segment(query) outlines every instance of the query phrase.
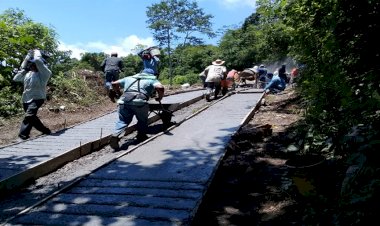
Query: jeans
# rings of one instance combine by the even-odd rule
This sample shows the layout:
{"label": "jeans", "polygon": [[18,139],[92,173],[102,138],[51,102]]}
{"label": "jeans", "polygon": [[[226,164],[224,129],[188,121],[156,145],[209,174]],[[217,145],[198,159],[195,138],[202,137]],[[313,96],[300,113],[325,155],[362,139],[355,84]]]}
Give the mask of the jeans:
{"label": "jeans", "polygon": [[105,86],[107,90],[113,89],[112,88],[112,84],[110,83],[119,79],[119,71],[117,70],[112,70],[110,71],[106,71],[105,74]]}
{"label": "jeans", "polygon": [[22,121],[19,133],[19,135],[26,137],[29,137],[30,132],[33,126],[34,127],[41,132],[46,134],[50,133],[50,130],[46,127],[43,124],[37,116],[38,109],[41,107],[44,102],[43,98],[38,100],[33,100],[32,102],[28,103],[23,103],[23,107],[25,112],[23,121]]}
{"label": "jeans", "polygon": [[142,135],[146,135],[148,128],[149,105],[146,103],[147,104],[139,105],[134,105],[120,104],[118,108],[118,117],[119,117],[116,123],[115,130],[115,131],[112,136],[117,136],[121,135],[132,121],[134,115],[135,116],[136,116],[138,122],[137,123],[137,128],[138,134]]}

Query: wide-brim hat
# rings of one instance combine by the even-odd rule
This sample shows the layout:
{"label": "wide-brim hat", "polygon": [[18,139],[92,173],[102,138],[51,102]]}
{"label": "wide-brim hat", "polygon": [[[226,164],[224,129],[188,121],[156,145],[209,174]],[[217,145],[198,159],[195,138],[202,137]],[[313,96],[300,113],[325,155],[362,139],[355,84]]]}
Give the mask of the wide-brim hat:
{"label": "wide-brim hat", "polygon": [[213,65],[222,65],[226,62],[220,59],[218,59],[212,62]]}

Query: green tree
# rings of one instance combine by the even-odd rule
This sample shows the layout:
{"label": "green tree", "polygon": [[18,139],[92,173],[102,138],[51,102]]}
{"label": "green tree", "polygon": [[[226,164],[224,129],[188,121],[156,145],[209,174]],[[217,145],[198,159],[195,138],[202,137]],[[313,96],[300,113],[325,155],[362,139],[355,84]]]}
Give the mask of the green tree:
{"label": "green tree", "polygon": [[101,67],[100,66],[102,62],[106,56],[106,54],[102,52],[100,53],[91,53],[87,52],[82,54],[81,55],[80,63],[85,63],[90,66],[92,67],[90,68],[86,68],[96,71],[101,71]]}
{"label": "green tree", "polygon": [[223,58],[226,62],[227,65],[238,70],[253,66],[255,64],[263,63],[272,64],[272,62],[284,62],[287,57],[288,57],[289,47],[292,43],[291,32],[291,27],[284,24],[284,1],[278,0],[274,1],[268,0],[258,0],[257,5],[256,12],[252,14],[246,19],[241,27],[236,29],[227,29],[221,39],[219,46],[221,50]]}
{"label": "green tree", "polygon": [[[3,62],[0,67],[0,73],[6,81],[11,81],[13,70],[19,67],[27,52],[32,49],[41,49],[51,53],[55,52],[58,46],[58,43],[56,39],[56,34],[54,30],[39,23],[34,22],[25,16],[23,11],[15,9],[9,9],[0,15],[0,61]],[[4,84],[9,86],[9,83]]]}
{"label": "green tree", "polygon": [[379,12],[378,8],[380,3],[376,1],[324,1],[320,2],[308,0],[291,2],[283,7],[287,11],[284,16],[287,25],[292,28],[292,37],[294,41],[291,50],[296,59],[304,65],[299,86],[308,109],[307,120],[316,133],[332,138],[338,150],[343,150],[345,146],[343,137],[355,126],[359,124],[365,125],[366,131],[374,139],[380,140],[378,130],[371,129],[379,125],[380,118],[376,112],[380,109],[379,68],[379,49],[373,47],[378,46]]}
{"label": "green tree", "polygon": [[245,31],[241,29],[233,30],[228,30],[222,38],[219,45],[223,60],[226,60],[226,65],[237,70],[241,70],[245,68],[252,67],[253,63],[257,62],[262,59],[258,58],[259,47],[257,45],[257,33],[254,26],[250,26]]}
{"label": "green tree", "polygon": [[344,0],[326,1],[319,1],[304,0],[300,1],[290,1],[286,8],[285,20],[287,25],[293,27],[292,37],[294,41],[291,50],[296,59],[303,64],[300,80],[298,85],[307,109],[306,120],[313,130],[313,137],[326,137],[333,140],[333,154],[351,158],[346,162],[350,165],[354,164],[360,167],[351,177],[347,177],[346,192],[342,193],[339,199],[339,206],[342,211],[334,223],[338,225],[362,225],[376,220],[378,211],[372,210],[371,206],[377,201],[378,195],[380,178],[378,173],[379,165],[380,134],[379,130],[380,124],[380,68],[379,64],[380,58],[378,43],[379,38],[380,6],[380,1],[348,1]]}
{"label": "green tree", "polygon": [[181,56],[181,58],[175,58],[174,62],[178,62],[175,68],[180,68],[180,74],[182,75],[188,72],[199,74],[206,67],[211,64],[211,62],[217,58],[220,58],[219,48],[215,46],[211,45],[197,45],[195,46],[187,46],[179,48],[176,48],[174,52],[174,56]]}
{"label": "green tree", "polygon": [[28,51],[32,49],[42,49],[54,55],[57,50],[58,44],[55,31],[54,30],[39,23],[34,22],[29,18],[25,16],[23,11],[16,9],[10,9],[1,14],[0,15],[0,94],[0,117],[8,117],[17,112],[20,108],[19,94],[22,87],[21,84],[12,83],[14,73],[20,65]]}
{"label": "green tree", "polygon": [[210,19],[213,17],[204,13],[202,9],[198,8],[197,2],[185,0],[164,0],[147,8],[147,13],[149,28],[153,30],[154,38],[158,41],[160,46],[166,46],[165,50],[167,53],[169,64],[169,68],[170,86],[172,83],[172,54],[173,46],[179,46],[178,40],[182,39],[181,45],[185,45],[188,43],[194,44],[195,43],[201,43],[202,39],[198,37],[195,33],[206,35],[209,37],[214,37],[215,35],[211,28],[211,24]]}
{"label": "green tree", "polygon": [[61,73],[64,73],[71,70],[79,64],[79,61],[75,58],[70,58],[71,54],[71,51],[56,51],[54,55],[50,58],[51,65],[50,69],[51,69],[53,75],[57,75]]}
{"label": "green tree", "polygon": [[124,71],[121,73],[120,78],[133,75],[138,73],[142,70],[143,66],[141,58],[138,56],[133,54],[129,54],[128,56],[122,58],[124,66]]}
{"label": "green tree", "polygon": [[275,61],[284,61],[288,56],[289,50],[289,46],[292,44],[291,33],[292,30],[290,26],[285,25],[284,20],[285,8],[284,8],[288,1],[280,0],[257,0],[257,8],[256,12],[259,16],[257,21],[253,21],[253,24],[257,29],[259,31],[257,35],[259,42],[257,46],[260,51],[258,51],[258,58],[262,61],[272,62]]}

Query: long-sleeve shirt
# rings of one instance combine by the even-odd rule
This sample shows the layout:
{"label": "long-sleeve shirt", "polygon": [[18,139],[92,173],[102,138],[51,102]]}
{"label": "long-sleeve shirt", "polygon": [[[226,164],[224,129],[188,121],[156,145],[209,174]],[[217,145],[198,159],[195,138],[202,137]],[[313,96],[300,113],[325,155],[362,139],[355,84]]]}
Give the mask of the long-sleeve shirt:
{"label": "long-sleeve shirt", "polygon": [[277,75],[273,75],[273,76],[269,83],[265,86],[264,91],[268,90],[269,89],[275,89],[284,90],[286,86],[286,84],[284,80]]}
{"label": "long-sleeve shirt", "polygon": [[102,68],[104,72],[111,71],[117,71],[122,70],[123,66],[123,62],[121,58],[113,56],[112,56],[103,60],[103,62],[101,64],[101,68]]}
{"label": "long-sleeve shirt", "polygon": [[[20,82],[24,83],[24,90],[22,94],[22,103],[28,103],[33,100],[46,99],[46,88],[48,81],[52,74],[52,73],[44,63],[41,55],[40,51],[35,51],[34,56],[34,62],[38,70],[38,72],[31,71],[27,71],[24,69],[20,71],[14,76],[13,81]],[[28,59],[23,60],[27,61]]]}
{"label": "long-sleeve shirt", "polygon": [[143,56],[146,50],[144,50],[138,53],[138,55],[143,61],[143,65],[144,69],[151,69],[153,70],[155,75],[159,74],[158,73],[158,70],[160,61],[159,57],[156,56],[149,53],[150,56],[149,59],[148,59]]}

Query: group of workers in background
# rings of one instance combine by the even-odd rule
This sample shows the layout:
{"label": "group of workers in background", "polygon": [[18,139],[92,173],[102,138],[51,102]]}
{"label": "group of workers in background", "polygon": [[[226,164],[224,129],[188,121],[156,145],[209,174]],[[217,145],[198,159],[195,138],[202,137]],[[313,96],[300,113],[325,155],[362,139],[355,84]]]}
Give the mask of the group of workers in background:
{"label": "group of workers in background", "polygon": [[265,65],[256,66],[239,71],[233,69],[228,72],[224,65],[225,61],[217,59],[203,71],[199,75],[204,84],[204,88],[206,88],[205,98],[209,101],[212,94],[216,100],[221,90],[223,96],[227,93],[229,86],[233,91],[236,87],[246,85],[246,81],[255,81],[256,88],[263,88],[265,93],[277,93],[283,91],[288,83],[293,83],[298,75],[298,68],[293,68],[289,77],[286,71],[286,65],[284,64],[280,67],[276,69],[273,73],[269,72]]}
{"label": "group of workers in background", "polygon": [[[104,72],[105,76],[105,86],[111,101],[118,103],[118,118],[115,126],[115,130],[110,139],[110,144],[113,149],[118,149],[120,136],[132,121],[135,115],[137,119],[137,135],[136,139],[140,142],[147,139],[149,107],[148,100],[155,94],[156,101],[160,102],[164,95],[164,87],[158,80],[159,75],[160,51],[158,47],[150,47],[143,50],[138,53],[143,62],[143,68],[141,72],[135,75],[119,79],[119,75],[123,68],[123,62],[116,52],[112,52],[110,56],[104,59],[100,66]],[[22,96],[22,102],[25,113],[18,136],[24,140],[29,138],[30,132],[33,127],[45,134],[51,134],[50,129],[45,126],[37,116],[38,109],[40,108],[46,99],[46,90],[48,81],[52,75],[46,64],[47,55],[42,51],[37,49],[29,51],[21,65],[20,69],[13,79],[14,81],[24,83],[24,90]],[[232,90],[246,80],[255,80],[257,85],[264,89],[266,93],[271,92],[275,93],[283,91],[289,81],[286,71],[286,65],[283,65],[273,73],[269,73],[264,65],[256,66],[240,71],[233,69],[228,72],[223,60],[217,58],[212,64],[206,67],[200,75],[206,89],[205,97],[209,102],[212,96],[216,100],[221,90],[223,96],[227,93],[230,84],[232,84]],[[291,82],[298,76],[298,69],[294,68],[291,72]]]}
{"label": "group of workers in background", "polygon": [[[102,62],[101,66],[105,74],[105,86],[112,101],[118,103],[118,118],[115,126],[115,130],[110,139],[110,146],[114,149],[120,149],[119,143],[120,137],[131,122],[135,115],[137,119],[137,134],[136,138],[139,143],[149,138],[147,137],[149,107],[148,100],[155,94],[156,101],[160,102],[164,95],[164,87],[158,80],[159,74],[160,52],[157,47],[150,47],[143,50],[138,53],[143,62],[143,70],[138,74],[119,79],[119,74],[123,68],[122,60],[118,58],[116,52],[111,53],[111,56],[107,58]],[[223,96],[228,92],[230,82],[233,89],[242,82],[246,80],[255,80],[266,93],[271,92],[275,93],[284,90],[286,85],[289,81],[286,71],[286,66],[283,65],[273,73],[269,73],[264,65],[256,66],[245,70],[241,72],[233,69],[228,72],[223,60],[217,59],[204,69],[200,76],[206,89],[205,99],[209,102],[212,98],[217,100],[220,90]]]}

